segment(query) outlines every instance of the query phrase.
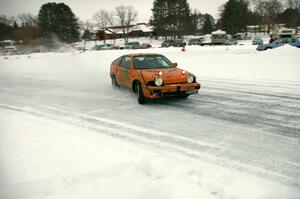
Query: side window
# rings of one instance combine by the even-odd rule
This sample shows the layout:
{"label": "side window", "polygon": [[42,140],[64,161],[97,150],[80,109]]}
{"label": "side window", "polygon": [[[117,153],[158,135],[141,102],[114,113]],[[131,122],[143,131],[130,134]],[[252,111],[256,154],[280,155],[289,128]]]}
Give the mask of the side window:
{"label": "side window", "polygon": [[114,65],[119,66],[120,66],[120,63],[123,57],[121,57],[119,58],[114,61],[113,62]]}
{"label": "side window", "polygon": [[130,58],[131,57],[127,56],[123,58],[120,64],[120,66],[128,69],[130,68]]}

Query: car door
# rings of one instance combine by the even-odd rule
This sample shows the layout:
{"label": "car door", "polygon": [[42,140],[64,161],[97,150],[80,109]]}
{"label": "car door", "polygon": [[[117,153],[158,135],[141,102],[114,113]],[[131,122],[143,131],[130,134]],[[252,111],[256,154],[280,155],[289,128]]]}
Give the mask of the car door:
{"label": "car door", "polygon": [[130,68],[131,60],[130,56],[124,56],[121,62],[120,61],[120,66],[118,67],[117,74],[118,83],[123,86],[128,87],[130,87]]}
{"label": "car door", "polygon": [[111,66],[110,71],[111,75],[114,75],[116,79],[117,83],[118,82],[118,78],[117,74],[119,69],[120,69],[120,64],[123,58],[123,56],[119,57],[118,59],[114,60]]}

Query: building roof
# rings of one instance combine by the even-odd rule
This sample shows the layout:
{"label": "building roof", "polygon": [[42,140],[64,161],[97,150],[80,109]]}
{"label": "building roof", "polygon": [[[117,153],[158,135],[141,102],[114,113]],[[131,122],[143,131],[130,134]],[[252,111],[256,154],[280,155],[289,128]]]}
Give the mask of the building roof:
{"label": "building roof", "polygon": [[[135,31],[141,31],[145,33],[148,33],[153,32],[153,26],[149,25],[150,24],[138,23],[140,24],[127,26],[125,28],[129,27],[129,33]],[[107,27],[105,31],[105,34],[123,34],[123,27],[125,26],[114,26],[112,27]],[[99,27],[94,26],[92,29],[92,31],[97,32],[102,31],[99,28]]]}
{"label": "building roof", "polygon": [[226,34],[226,32],[221,30],[217,30],[217,31],[212,32],[212,35],[217,34]]}

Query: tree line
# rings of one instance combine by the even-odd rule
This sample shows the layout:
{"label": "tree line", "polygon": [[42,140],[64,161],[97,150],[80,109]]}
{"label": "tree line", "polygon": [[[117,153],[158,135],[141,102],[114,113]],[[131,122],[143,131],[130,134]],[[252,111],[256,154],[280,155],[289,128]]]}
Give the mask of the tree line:
{"label": "tree line", "polygon": [[[270,31],[272,24],[284,23],[288,27],[296,27],[300,25],[300,0],[229,0],[219,8],[219,19],[215,20],[212,15],[205,13],[201,13],[196,10],[192,10],[187,0],[153,0],[152,15],[149,23],[154,26],[154,31],[157,36],[164,36],[179,37],[190,34],[195,35],[208,34],[217,29],[222,29],[231,34],[239,32],[245,32],[248,25],[257,25],[259,26],[268,25]],[[94,25],[103,32],[109,31],[108,27],[113,26],[118,26],[122,29],[124,40],[128,40],[129,25],[133,24],[137,18],[137,11],[131,6],[117,6],[114,11],[109,11],[102,9],[96,12],[91,20],[81,21],[76,17],[69,6],[63,3],[47,3],[42,5],[37,16],[30,14],[21,14],[16,17],[7,17],[0,14],[0,40],[10,39],[15,40],[23,40],[25,43],[34,40],[40,40],[50,38],[54,36],[64,42],[72,42],[81,40],[79,30],[85,31],[83,37],[90,37],[90,31]]]}
{"label": "tree line", "polygon": [[268,32],[270,32],[272,25],[281,23],[291,28],[295,28],[300,25],[300,0],[289,0],[285,1],[275,0],[230,0],[220,7],[220,18],[216,24],[217,28],[220,28],[231,34],[239,32],[246,32],[246,25],[257,25],[260,32],[262,26],[268,26]]}
{"label": "tree line", "polygon": [[152,16],[150,22],[154,27],[154,32],[159,35],[162,36],[180,37],[184,35],[193,34],[203,34],[210,33],[214,29],[215,25],[215,21],[213,17],[209,14],[202,14],[196,10],[192,11],[187,0],[154,0],[153,5],[152,12]]}
{"label": "tree line", "polygon": [[90,31],[94,25],[100,30],[106,31],[108,26],[118,25],[118,26],[122,27],[125,39],[129,29],[128,27],[137,19],[137,11],[131,6],[125,6],[121,5],[116,7],[115,10],[110,12],[102,9],[96,12],[93,17],[92,21],[88,20],[84,22],[79,20],[75,15],[69,6],[63,3],[47,3],[42,5],[37,16],[30,14],[21,14],[16,17],[7,17],[4,15],[0,15],[0,40],[21,40],[25,43],[36,41],[42,43],[50,42],[54,38],[60,41],[69,43],[81,40],[80,31],[85,30],[83,36],[86,38],[91,36]]}
{"label": "tree line", "polygon": [[187,1],[188,0],[154,0],[152,11],[151,23],[154,25],[156,33],[162,36],[172,36],[176,37],[191,34],[207,34],[216,29],[224,29],[227,33],[232,34],[240,32],[247,32],[246,27],[249,25],[257,25],[261,27],[264,25],[268,25],[268,32],[271,32],[271,25],[282,23],[289,27],[295,28],[300,25],[300,0],[287,0],[283,1],[279,0],[228,0],[225,4],[220,6],[219,13],[219,18],[216,24],[214,18],[208,14],[202,14],[196,11],[192,12]]}
{"label": "tree line", "polygon": [[21,40],[25,43],[34,42],[46,42],[54,37],[58,38],[60,41],[67,42],[72,42],[76,41],[80,39],[78,20],[75,15],[70,8],[70,7],[63,3],[47,3],[42,5],[37,16],[30,14],[21,14],[16,17],[12,17],[0,16],[0,40],[5,40],[9,39],[18,41]]}

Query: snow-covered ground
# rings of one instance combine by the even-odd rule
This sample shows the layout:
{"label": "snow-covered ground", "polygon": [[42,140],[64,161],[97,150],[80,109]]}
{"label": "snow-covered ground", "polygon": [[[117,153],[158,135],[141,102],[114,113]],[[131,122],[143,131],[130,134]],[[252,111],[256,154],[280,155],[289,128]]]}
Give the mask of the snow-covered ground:
{"label": "snow-covered ground", "polygon": [[[222,46],[210,47],[187,46],[187,52],[181,52],[181,48],[156,48],[134,51],[125,50],[35,54],[18,56],[0,57],[0,198],[7,199],[25,198],[32,199],[98,198],[175,199],[189,198],[222,199],[299,199],[300,195],[300,63],[299,49],[287,46],[264,52],[257,52],[252,45],[238,45],[227,48]],[[114,90],[110,87],[109,65],[117,57],[132,52],[149,52],[162,53],[183,68],[195,74],[203,87],[198,94],[186,99],[170,99],[158,101],[149,101],[145,106],[138,105],[134,94],[124,89]]]}

